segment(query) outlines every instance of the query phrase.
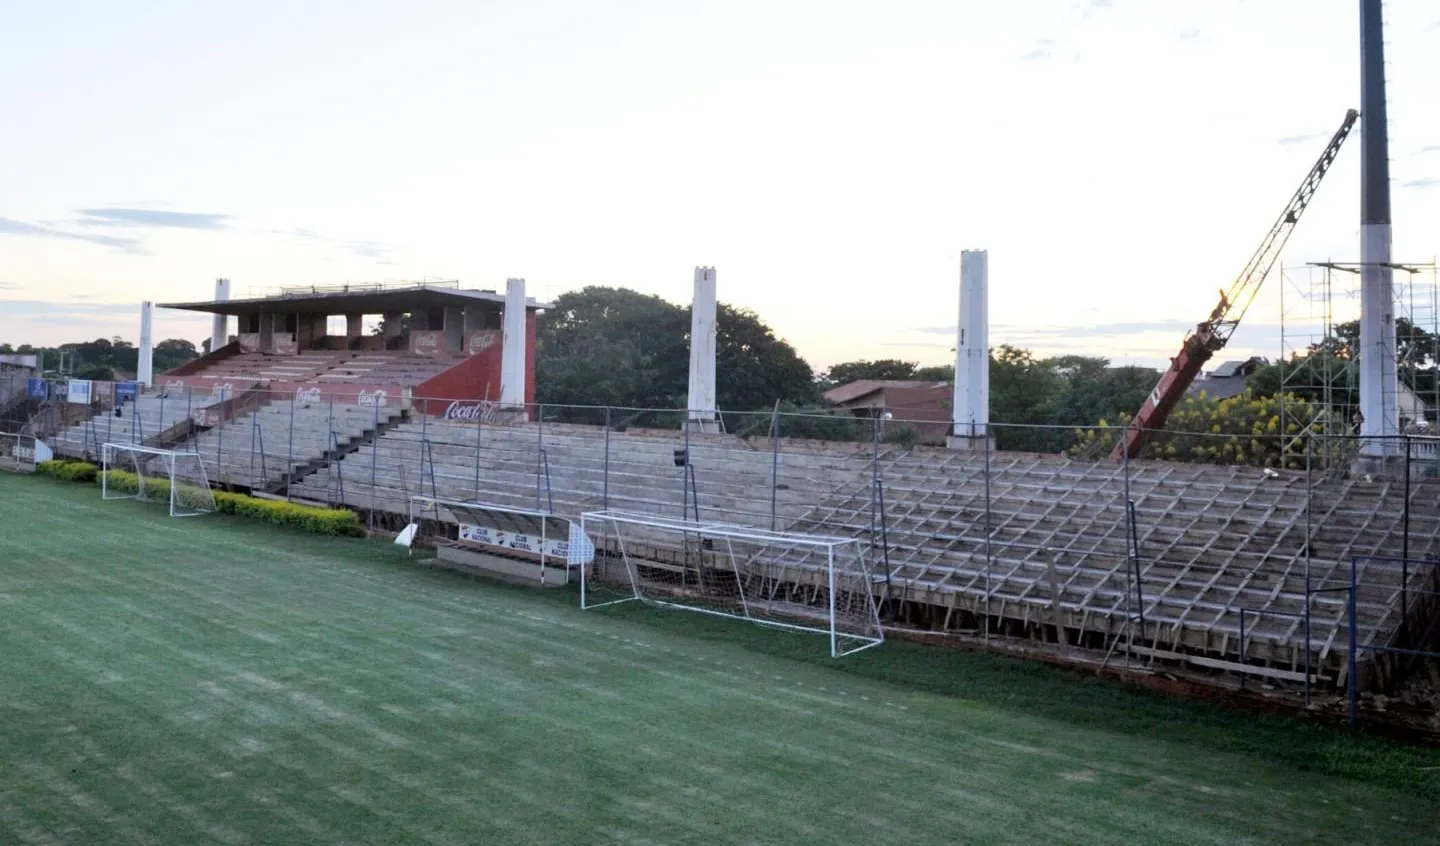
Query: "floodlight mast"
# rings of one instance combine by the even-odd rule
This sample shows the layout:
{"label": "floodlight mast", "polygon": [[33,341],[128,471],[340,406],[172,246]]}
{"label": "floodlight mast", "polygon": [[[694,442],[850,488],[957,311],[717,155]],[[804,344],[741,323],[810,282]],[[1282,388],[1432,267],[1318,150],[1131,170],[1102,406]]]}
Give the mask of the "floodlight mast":
{"label": "floodlight mast", "polygon": [[1181,349],[1125,430],[1124,437],[1112,452],[1112,458],[1118,461],[1138,457],[1149,431],[1162,428],[1169,415],[1211,357],[1225,346],[1254,300],[1294,229],[1359,117],[1359,111],[1349,109],[1340,126],[1244,269],[1228,289],[1221,289],[1219,302],[1208,317],[1186,336]]}

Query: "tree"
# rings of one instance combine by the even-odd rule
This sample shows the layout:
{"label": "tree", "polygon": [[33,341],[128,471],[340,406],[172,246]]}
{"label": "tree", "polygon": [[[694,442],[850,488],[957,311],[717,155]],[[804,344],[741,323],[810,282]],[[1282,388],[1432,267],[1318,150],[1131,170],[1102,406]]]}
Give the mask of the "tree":
{"label": "tree", "polygon": [[[624,288],[589,287],[561,295],[537,321],[536,379],[538,400],[547,404],[578,406],[606,406],[642,409],[684,409],[688,403],[690,309]],[[726,411],[768,410],[778,401],[814,406],[819,400],[811,367],[752,312],[721,304],[717,310],[717,402]]]}
{"label": "tree", "polygon": [[[1317,410],[1302,398],[1290,396],[1282,400],[1287,409],[1285,431],[1280,430],[1282,398],[1275,396],[1258,396],[1248,391],[1238,396],[1220,399],[1201,394],[1184,398],[1171,414],[1164,430],[1148,434],[1140,458],[1196,463],[1239,464],[1267,467],[1304,468],[1306,459],[1306,440],[1301,435],[1301,420],[1313,418]],[[1088,429],[1078,433],[1077,442],[1066,454],[1096,459],[1108,453],[1118,441],[1130,417],[1126,414],[1113,423],[1102,419],[1100,429]],[[1333,421],[1328,431],[1312,431],[1316,434],[1345,434],[1344,422]]]}
{"label": "tree", "polygon": [[[769,327],[752,311],[719,304],[717,312],[716,358],[717,362],[717,401],[721,409],[740,411],[765,409],[781,401],[817,407],[822,401],[811,367],[790,344],[777,338]],[[684,318],[688,327],[690,316],[687,308]],[[686,337],[686,359],[688,363],[688,331]]]}
{"label": "tree", "polygon": [[1030,351],[1003,345],[990,354],[990,415],[998,448],[1005,450],[1032,451],[1055,451],[1062,433],[1038,427],[1052,426],[1066,386],[1064,378],[1049,362],[1035,359]]}

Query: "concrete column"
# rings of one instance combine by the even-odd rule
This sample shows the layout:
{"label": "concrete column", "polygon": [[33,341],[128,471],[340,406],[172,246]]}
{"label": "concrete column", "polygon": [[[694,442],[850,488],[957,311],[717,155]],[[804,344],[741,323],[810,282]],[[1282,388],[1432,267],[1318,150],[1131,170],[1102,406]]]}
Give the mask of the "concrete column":
{"label": "concrete column", "polygon": [[[228,328],[229,317],[220,313],[213,316],[212,326],[211,347],[212,352],[227,344],[229,335]],[[215,302],[227,302],[230,298],[230,280],[222,278],[215,281]]]}
{"label": "concrete column", "polygon": [[444,337],[445,353],[456,354],[463,352],[464,340],[464,311],[458,307],[446,306],[444,313]]}
{"label": "concrete column", "polygon": [[953,449],[984,449],[989,441],[988,274],[988,252],[983,250],[962,251],[959,316],[956,343],[955,378],[952,402],[952,434],[946,445]]}
{"label": "concrete column", "polygon": [[398,312],[384,314],[382,322],[382,334],[385,339],[389,339],[397,337],[401,334],[401,327],[403,319],[403,314]]}
{"label": "concrete column", "polygon": [[506,298],[503,317],[501,376],[501,405],[522,408],[525,402],[527,346],[525,280],[512,278],[507,280]]}
{"label": "concrete column", "polygon": [[359,314],[348,314],[346,317],[346,338],[351,339],[361,337],[363,333],[363,315]]}
{"label": "concrete column", "polygon": [[692,425],[698,425],[700,431],[709,432],[717,431],[716,346],[717,286],[715,269],[711,267],[696,267],[694,273],[688,402],[688,412]]}
{"label": "concrete column", "polygon": [[273,330],[274,322],[272,313],[261,312],[259,316],[259,349],[264,352],[268,352],[272,351],[274,334]]}
{"label": "concrete column", "polygon": [[1392,270],[1388,265],[1391,261],[1391,215],[1386,92],[1384,74],[1383,27],[1381,0],[1362,0],[1360,5],[1361,65],[1361,276],[1361,304],[1359,352],[1362,455],[1373,460],[1395,452],[1398,431],[1398,384]]}
{"label": "concrete column", "polygon": [[152,325],[153,303],[145,300],[141,305],[141,315],[137,373],[137,381],[143,385],[148,386],[153,383],[153,342]]}
{"label": "concrete column", "polygon": [[433,328],[430,324],[428,309],[419,308],[411,311],[409,315],[409,330],[413,332],[416,331],[428,331]]}

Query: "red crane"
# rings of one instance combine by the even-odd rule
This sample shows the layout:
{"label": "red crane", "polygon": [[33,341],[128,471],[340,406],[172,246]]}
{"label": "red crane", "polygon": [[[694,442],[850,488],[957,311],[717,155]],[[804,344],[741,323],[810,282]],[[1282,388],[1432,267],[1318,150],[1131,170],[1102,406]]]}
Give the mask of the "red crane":
{"label": "red crane", "polygon": [[1220,291],[1220,301],[1208,317],[1186,336],[1179,352],[1127,427],[1122,440],[1111,453],[1115,461],[1138,457],[1148,432],[1162,428],[1169,415],[1209,359],[1226,344],[1255,298],[1289,237],[1358,118],[1360,113],[1352,109],[1347,112],[1341,125],[1245,268],[1228,289]]}

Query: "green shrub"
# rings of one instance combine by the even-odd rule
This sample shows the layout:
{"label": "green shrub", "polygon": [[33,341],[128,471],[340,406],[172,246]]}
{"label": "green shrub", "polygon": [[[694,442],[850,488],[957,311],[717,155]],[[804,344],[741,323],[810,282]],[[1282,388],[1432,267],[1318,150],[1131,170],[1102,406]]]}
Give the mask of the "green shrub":
{"label": "green shrub", "polygon": [[220,512],[295,528],[318,534],[349,537],[359,537],[365,534],[355,512],[344,509],[323,508],[257,498],[244,495],[224,492],[215,492],[217,508]]}
{"label": "green shrub", "polygon": [[90,482],[97,478],[98,466],[88,462],[68,459],[58,459],[37,463],[37,472],[64,481]]}
{"label": "green shrub", "polygon": [[[294,528],[316,534],[347,537],[364,537],[364,531],[355,512],[348,510],[316,507],[258,498],[242,494],[213,491],[217,512]],[[121,491],[135,491],[138,487],[138,479],[135,474],[118,470],[109,470],[105,475],[105,481],[111,489]],[[170,493],[168,480],[150,478],[145,483],[148,495],[154,498],[168,499]],[[179,495],[186,498],[188,490],[182,489]]]}

